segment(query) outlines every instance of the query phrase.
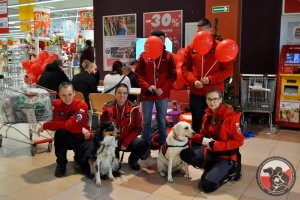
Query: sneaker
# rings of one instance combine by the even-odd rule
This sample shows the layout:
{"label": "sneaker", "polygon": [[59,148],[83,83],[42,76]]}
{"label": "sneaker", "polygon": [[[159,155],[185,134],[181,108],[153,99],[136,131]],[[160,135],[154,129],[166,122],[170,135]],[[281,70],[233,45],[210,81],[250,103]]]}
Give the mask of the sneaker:
{"label": "sneaker", "polygon": [[57,177],[61,177],[65,175],[66,173],[66,166],[64,165],[58,165],[56,166],[55,175]]}
{"label": "sneaker", "polygon": [[138,162],[135,162],[131,163],[130,161],[129,165],[132,170],[136,171],[140,170],[140,164],[139,166]]}

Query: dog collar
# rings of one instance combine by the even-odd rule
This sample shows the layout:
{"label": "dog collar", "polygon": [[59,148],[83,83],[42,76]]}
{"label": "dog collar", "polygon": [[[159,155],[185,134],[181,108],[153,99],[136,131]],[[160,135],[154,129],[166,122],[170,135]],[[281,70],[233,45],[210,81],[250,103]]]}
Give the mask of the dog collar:
{"label": "dog collar", "polygon": [[174,131],[173,132],[173,137],[176,141],[183,142],[185,140],[180,140]]}

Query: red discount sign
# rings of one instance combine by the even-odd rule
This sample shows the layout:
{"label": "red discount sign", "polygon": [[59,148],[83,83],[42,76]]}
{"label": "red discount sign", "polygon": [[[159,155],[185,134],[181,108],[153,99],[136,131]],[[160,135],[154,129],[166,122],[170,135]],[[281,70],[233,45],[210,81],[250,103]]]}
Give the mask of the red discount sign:
{"label": "red discount sign", "polygon": [[176,11],[166,11],[156,12],[144,13],[144,37],[148,37],[151,35],[151,31],[157,29],[158,29],[164,32],[169,39],[173,42],[173,51],[175,52],[179,49],[181,48],[182,34],[182,10],[178,10]]}

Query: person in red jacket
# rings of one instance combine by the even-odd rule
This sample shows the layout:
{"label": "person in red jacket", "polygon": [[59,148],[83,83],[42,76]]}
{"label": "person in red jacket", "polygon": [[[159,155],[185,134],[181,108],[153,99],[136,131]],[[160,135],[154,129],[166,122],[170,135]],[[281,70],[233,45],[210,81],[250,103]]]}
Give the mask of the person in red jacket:
{"label": "person in red jacket", "polygon": [[[135,71],[136,75],[136,79],[141,87],[141,92],[140,97],[142,102],[143,122],[143,134],[142,136],[147,142],[150,146],[151,138],[151,128],[152,112],[153,106],[155,103],[156,111],[156,117],[158,125],[158,131],[160,135],[159,140],[159,145],[161,146],[165,143],[166,135],[166,115],[167,109],[168,99],[170,95],[170,89],[172,88],[172,84],[176,79],[176,71],[174,59],[171,53],[164,50],[161,56],[155,60],[149,60],[145,58],[145,52],[143,52],[138,60]],[[165,35],[163,31],[157,30],[153,30],[151,35],[159,37],[165,43]]]}
{"label": "person in red jacket", "polygon": [[222,103],[222,94],[220,90],[212,88],[214,89],[209,90],[206,96],[206,102],[208,107],[205,112],[201,129],[199,134],[196,134],[192,139],[193,141],[202,145],[182,150],[180,156],[183,161],[197,167],[205,169],[197,187],[205,192],[213,192],[223,184],[229,180],[230,176],[233,176],[236,169],[239,153],[239,149],[243,144],[244,138],[240,128],[240,113],[235,112],[232,108]]}
{"label": "person in red jacket", "polygon": [[141,134],[142,128],[142,119],[141,115],[139,111],[139,107],[128,100],[127,100],[129,92],[128,86],[124,83],[121,83],[116,86],[115,91],[115,100],[110,102],[106,103],[103,108],[103,113],[100,120],[101,122],[106,121],[114,121],[118,130],[120,131],[118,138],[118,143],[119,147],[116,152],[117,158],[119,155],[119,150],[132,152],[129,157],[128,162],[130,166],[133,170],[139,170],[141,166],[137,163],[139,159],[144,159],[147,157],[147,153],[149,154],[150,150],[145,140],[136,137]]}
{"label": "person in red jacket", "polygon": [[[226,78],[232,75],[233,71],[233,66],[232,62],[222,63],[218,62],[214,65],[216,61],[214,52],[217,44],[217,40],[214,40],[214,44],[210,52],[203,56],[199,55],[195,49],[194,49],[192,44],[188,45],[188,46],[184,51],[183,61],[181,69],[184,78],[190,87],[190,108],[192,116],[192,128],[195,132],[199,132],[201,126],[205,108],[207,107],[205,101],[205,95],[209,89],[213,88],[217,88],[221,91],[224,91],[224,82]],[[208,32],[212,34],[212,26],[208,19],[203,19],[198,22],[198,27],[197,31],[204,31]]]}
{"label": "person in red jacket", "polygon": [[53,105],[54,116],[52,121],[45,122],[41,128],[39,128],[37,132],[38,134],[44,130],[56,131],[54,136],[55,154],[57,158],[56,160],[57,164],[55,172],[55,177],[61,177],[66,174],[67,154],[67,150],[74,150],[75,154],[74,158],[81,168],[85,173],[89,174],[89,170],[88,159],[91,153],[92,149],[92,145],[91,140],[93,136],[88,123],[88,107],[86,103],[81,100],[74,98],[75,92],[71,83],[69,82],[62,82],[59,87],[59,93],[60,99],[54,100]]}

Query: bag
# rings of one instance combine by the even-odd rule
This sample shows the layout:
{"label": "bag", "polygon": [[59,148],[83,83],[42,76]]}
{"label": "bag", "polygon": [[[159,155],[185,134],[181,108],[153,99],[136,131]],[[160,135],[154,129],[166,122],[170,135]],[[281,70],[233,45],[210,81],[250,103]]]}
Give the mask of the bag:
{"label": "bag", "polygon": [[104,93],[108,93],[112,91],[114,89],[116,89],[114,88],[118,85],[124,80],[125,76],[124,74],[122,78],[114,87],[113,87],[108,90],[103,92]]}

